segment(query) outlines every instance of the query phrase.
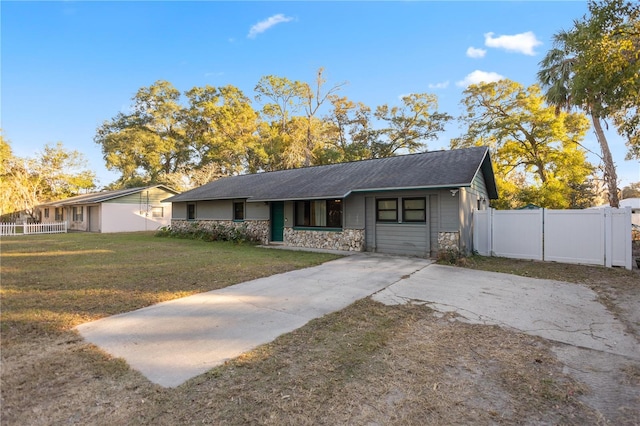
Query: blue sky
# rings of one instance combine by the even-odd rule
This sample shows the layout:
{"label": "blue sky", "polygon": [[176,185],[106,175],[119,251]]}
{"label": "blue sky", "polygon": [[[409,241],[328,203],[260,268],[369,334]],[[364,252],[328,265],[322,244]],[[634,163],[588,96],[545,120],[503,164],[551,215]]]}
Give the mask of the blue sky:
{"label": "blue sky", "polygon": [[[2,130],[17,156],[32,156],[46,144],[61,141],[67,149],[82,151],[103,186],[115,180],[119,174],[106,170],[99,146],[92,141],[97,127],[121,111],[126,112],[137,89],[165,79],[183,92],[195,86],[232,84],[251,96],[260,77],[271,74],[312,83],[317,68],[324,67],[329,86],[347,81],[340,94],[373,107],[382,104],[397,104],[403,94],[429,92],[437,95],[441,110],[457,117],[461,112],[461,94],[468,83],[505,77],[525,85],[535,84],[539,62],[550,47],[553,33],[571,28],[573,21],[587,12],[586,1],[459,2],[149,2],[24,2],[2,1],[1,6],[2,91],[1,108]],[[622,187],[640,179],[640,167],[637,161],[624,161],[625,144],[614,132],[608,132]],[[453,123],[438,141],[428,143],[429,150],[448,148],[450,139],[462,131]],[[591,149],[600,152],[592,131],[584,144]]]}

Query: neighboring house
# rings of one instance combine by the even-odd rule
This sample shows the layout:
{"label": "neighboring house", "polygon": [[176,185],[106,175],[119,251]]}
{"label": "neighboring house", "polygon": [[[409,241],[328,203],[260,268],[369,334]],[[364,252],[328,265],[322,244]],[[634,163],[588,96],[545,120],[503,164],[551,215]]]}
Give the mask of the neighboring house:
{"label": "neighboring house", "polygon": [[171,218],[171,203],[162,201],[168,197],[176,195],[177,191],[163,185],[143,187],[101,192],[76,196],[54,202],[47,203],[39,206],[41,223],[45,223],[67,221],[69,230],[107,233],[155,230],[163,226],[169,226]]}
{"label": "neighboring house", "polygon": [[632,223],[636,225],[640,226],[640,198],[630,198],[624,199],[619,201],[619,207],[622,208],[631,207],[632,211]]}
{"label": "neighboring house", "polygon": [[262,243],[279,243],[291,246],[425,256],[435,256],[441,250],[454,250],[469,253],[472,247],[472,211],[488,207],[488,200],[497,198],[497,191],[488,149],[483,147],[431,152],[360,161],[223,178],[165,200],[172,203],[172,228],[190,227],[195,223],[203,227],[218,223],[244,227]]}

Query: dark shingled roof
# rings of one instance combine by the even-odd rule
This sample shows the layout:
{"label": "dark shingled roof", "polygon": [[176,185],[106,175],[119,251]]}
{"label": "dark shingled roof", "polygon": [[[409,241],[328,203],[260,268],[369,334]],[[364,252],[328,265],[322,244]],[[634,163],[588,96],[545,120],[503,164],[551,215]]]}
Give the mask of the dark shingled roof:
{"label": "dark shingled roof", "polygon": [[145,190],[155,188],[161,188],[173,193],[177,194],[178,192],[164,185],[156,185],[144,187],[130,188],[118,190],[105,191],[94,193],[80,195],[56,201],[43,204],[40,206],[52,206],[56,207],[72,205],[91,204],[99,203],[144,191]]}
{"label": "dark shingled roof", "polygon": [[487,147],[474,147],[463,149],[431,152],[352,162],[235,176],[220,179],[167,199],[168,202],[178,202],[223,199],[247,199],[247,201],[269,201],[313,199],[344,198],[352,192],[399,189],[469,187],[477,173],[483,173],[490,198],[497,198],[497,190]]}

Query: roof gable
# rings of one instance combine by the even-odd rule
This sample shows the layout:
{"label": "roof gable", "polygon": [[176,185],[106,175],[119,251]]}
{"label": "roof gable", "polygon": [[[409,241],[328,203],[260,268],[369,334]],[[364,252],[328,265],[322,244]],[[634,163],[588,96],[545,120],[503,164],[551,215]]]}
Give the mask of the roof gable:
{"label": "roof gable", "polygon": [[490,198],[497,198],[497,192],[487,147],[475,147],[463,149],[444,151],[438,151],[328,165],[228,177],[222,178],[165,200],[169,202],[177,202],[222,199],[245,198],[249,201],[267,201],[305,199],[343,198],[353,192],[396,189],[461,187],[470,186],[477,173],[483,173],[485,178]]}
{"label": "roof gable", "polygon": [[88,194],[84,194],[48,203],[42,204],[42,206],[61,206],[87,204],[95,204],[119,198],[138,193],[153,188],[159,188],[173,194],[178,194],[178,192],[168,186],[162,185],[154,185],[152,186],[122,189],[118,190],[104,191]]}

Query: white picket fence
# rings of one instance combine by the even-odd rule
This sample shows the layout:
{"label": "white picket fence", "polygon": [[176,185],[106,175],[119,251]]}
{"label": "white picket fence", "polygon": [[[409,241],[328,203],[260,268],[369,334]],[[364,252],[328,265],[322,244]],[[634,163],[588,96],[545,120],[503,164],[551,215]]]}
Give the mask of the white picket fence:
{"label": "white picket fence", "polygon": [[473,217],[473,243],[474,251],[481,255],[524,259],[554,261],[566,263],[593,264],[609,267],[622,266],[632,270],[632,255],[631,208],[622,209],[602,208],[582,210],[552,210],[546,209],[501,211],[492,209],[476,211]]}
{"label": "white picket fence", "polygon": [[40,234],[63,233],[67,232],[67,222],[55,222],[57,223],[29,224],[20,225],[13,223],[0,223],[0,236],[26,235],[33,234]]}

